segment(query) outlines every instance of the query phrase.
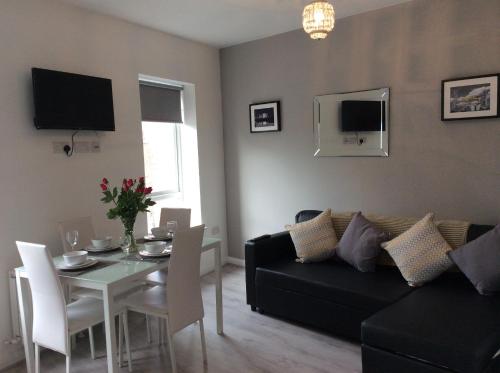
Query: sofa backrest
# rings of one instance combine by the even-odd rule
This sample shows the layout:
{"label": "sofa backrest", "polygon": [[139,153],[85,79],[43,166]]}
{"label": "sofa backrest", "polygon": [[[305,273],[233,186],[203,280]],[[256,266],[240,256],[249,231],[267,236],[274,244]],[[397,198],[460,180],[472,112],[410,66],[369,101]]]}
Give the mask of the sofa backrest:
{"label": "sofa backrest", "polygon": [[[475,225],[468,222],[455,220],[437,220],[435,222],[440,232],[453,249],[455,249],[476,238],[495,227],[488,225]],[[380,229],[391,234],[392,237],[396,237],[404,232],[421,219],[416,218],[394,217],[375,214],[367,214],[366,218],[374,223]],[[332,215],[332,222],[339,240],[341,238],[352,218],[354,212],[344,212],[338,213],[334,212]],[[313,218],[323,212],[316,210],[303,210],[295,215],[296,222],[302,222]],[[383,265],[395,265],[389,255],[384,251],[379,259],[378,264]]]}

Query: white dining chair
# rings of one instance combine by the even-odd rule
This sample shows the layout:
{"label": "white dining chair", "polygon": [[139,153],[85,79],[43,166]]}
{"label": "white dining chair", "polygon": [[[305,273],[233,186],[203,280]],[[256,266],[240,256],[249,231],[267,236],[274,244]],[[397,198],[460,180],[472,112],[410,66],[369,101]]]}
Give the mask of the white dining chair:
{"label": "white dining chair", "polygon": [[178,231],[174,237],[166,283],[166,287],[158,286],[134,294],[124,299],[123,303],[128,310],[155,316],[166,321],[166,328],[173,373],[177,372],[173,340],[174,334],[189,325],[199,321],[203,359],[205,365],[207,361],[207,356],[203,322],[204,312],[201,292],[200,271],[201,248],[204,230],[204,224],[187,230]]}
{"label": "white dining chair", "polygon": [[[166,226],[168,221],[177,221],[177,230],[185,230],[190,228],[191,214],[191,208],[162,208],[160,215],[160,226]],[[154,286],[156,285],[165,286],[166,282],[167,272],[166,270],[160,270],[152,273],[146,276],[146,283]]]}
{"label": "white dining chair", "polygon": [[160,220],[159,227],[165,227],[168,221],[177,221],[177,229],[184,230],[190,228],[191,224],[191,208],[161,208],[160,216]]}
{"label": "white dining chair", "polygon": [[[33,317],[32,338],[35,348],[35,373],[40,373],[40,346],[62,353],[66,356],[66,372],[70,373],[71,359],[70,337],[80,332],[104,321],[103,302],[97,299],[89,298],[82,298],[66,305],[62,286],[59,280],[54,263],[45,245],[15,241],[27,274],[31,290],[33,309]],[[127,351],[129,370],[131,369],[128,323],[124,324],[125,343]],[[127,321],[127,314],[124,312],[124,321]],[[94,356],[93,345],[91,341],[91,351]]]}

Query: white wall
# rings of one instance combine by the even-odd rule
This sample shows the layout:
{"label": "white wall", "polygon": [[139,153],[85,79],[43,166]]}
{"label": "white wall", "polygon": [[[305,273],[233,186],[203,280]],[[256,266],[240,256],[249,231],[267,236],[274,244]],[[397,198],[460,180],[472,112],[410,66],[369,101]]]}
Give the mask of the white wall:
{"label": "white wall", "polygon": [[[105,219],[106,207],[99,202],[100,194],[97,181],[105,175],[114,183],[126,176],[138,176],[143,174],[138,77],[140,73],[195,84],[200,173],[202,217],[209,228],[220,226],[220,238],[226,239],[225,200],[219,65],[219,54],[216,49],[77,8],[54,0],[3,0],[0,5],[0,142],[0,342],[10,337],[10,317],[7,280],[7,271],[21,263],[13,241],[22,240],[47,243],[54,254],[61,252],[56,230],[57,221],[79,216],[92,215],[97,232],[110,232],[118,236],[121,231],[120,223]],[[37,131],[34,127],[30,70],[33,66],[112,78],[117,132],[99,134],[102,149],[100,154],[75,154],[72,158],[52,153],[52,140],[68,140],[70,132],[64,131]],[[0,350],[0,368],[15,361],[21,354],[20,346],[3,346]],[[146,229],[144,216],[136,224],[137,231]]]}

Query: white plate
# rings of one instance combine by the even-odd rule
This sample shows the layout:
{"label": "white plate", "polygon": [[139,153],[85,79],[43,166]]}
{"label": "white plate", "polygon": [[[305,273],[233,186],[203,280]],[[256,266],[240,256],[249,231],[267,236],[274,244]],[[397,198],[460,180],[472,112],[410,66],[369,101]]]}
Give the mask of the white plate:
{"label": "white plate", "polygon": [[81,264],[70,266],[66,265],[64,262],[60,263],[57,267],[57,269],[65,271],[70,271],[83,269],[91,267],[98,263],[98,260],[89,258],[87,261]]}
{"label": "white plate", "polygon": [[172,247],[171,246],[167,246],[167,248],[161,253],[150,253],[145,250],[141,250],[140,249],[139,254],[144,257],[156,258],[161,257],[165,257],[170,256],[172,249]]}
{"label": "white plate", "polygon": [[91,245],[86,247],[84,250],[88,252],[104,252],[111,251],[115,250],[119,248],[119,246],[114,244],[111,244],[111,245],[105,248],[101,249],[102,248],[97,248]]}

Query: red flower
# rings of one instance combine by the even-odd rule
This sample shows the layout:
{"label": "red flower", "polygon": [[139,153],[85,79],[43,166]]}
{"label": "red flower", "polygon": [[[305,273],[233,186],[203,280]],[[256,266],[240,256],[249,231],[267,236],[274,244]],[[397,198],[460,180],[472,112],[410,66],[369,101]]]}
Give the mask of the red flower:
{"label": "red flower", "polygon": [[127,183],[127,187],[129,188],[133,186],[134,182],[134,180],[130,179],[128,179]]}
{"label": "red flower", "polygon": [[109,182],[107,178],[103,178],[102,180],[102,184],[107,184],[105,185],[109,184]]}
{"label": "red flower", "polygon": [[153,188],[152,187],[148,187],[144,189],[144,193],[146,194],[150,194],[152,192]]}
{"label": "red flower", "polygon": [[107,185],[103,183],[104,184],[100,184],[100,186],[103,192],[108,190],[108,189]]}
{"label": "red flower", "polygon": [[144,193],[145,190],[144,187],[140,186],[136,189],[137,194],[138,193]]}
{"label": "red flower", "polygon": [[140,185],[141,184],[145,184],[145,177],[140,177],[139,180]]}

